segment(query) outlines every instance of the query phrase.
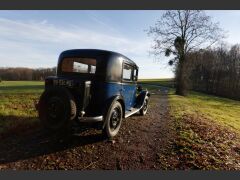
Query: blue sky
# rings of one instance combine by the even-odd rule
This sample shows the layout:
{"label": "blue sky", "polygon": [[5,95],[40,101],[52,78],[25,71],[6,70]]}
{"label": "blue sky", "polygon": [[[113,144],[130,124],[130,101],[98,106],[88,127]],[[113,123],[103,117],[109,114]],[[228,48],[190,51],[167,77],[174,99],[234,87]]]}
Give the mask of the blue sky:
{"label": "blue sky", "polygon": [[[0,11],[0,67],[15,67],[19,66],[24,67],[52,67],[56,65],[58,56],[61,51],[74,48],[96,48],[110,50],[119,52],[127,56],[138,64],[140,68],[139,74],[140,78],[160,78],[173,77],[172,69],[167,64],[167,60],[164,56],[158,61],[148,54],[152,42],[144,30],[148,29],[150,25],[154,24],[164,11]],[[228,32],[227,42],[231,44],[236,43],[240,43],[240,11],[207,11],[206,13],[212,16],[214,21],[218,21],[221,27]]]}

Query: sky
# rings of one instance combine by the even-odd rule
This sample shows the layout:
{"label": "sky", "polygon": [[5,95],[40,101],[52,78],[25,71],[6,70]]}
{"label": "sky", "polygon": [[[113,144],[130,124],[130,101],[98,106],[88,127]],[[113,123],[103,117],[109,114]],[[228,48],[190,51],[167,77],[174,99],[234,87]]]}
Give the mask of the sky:
{"label": "sky", "polygon": [[[147,34],[146,30],[156,22],[164,11],[141,10],[137,11],[88,11],[84,10],[74,11],[0,11],[0,67],[28,67],[32,68],[47,67],[52,67],[56,66],[58,57],[61,52],[68,49],[79,49],[83,48],[102,49],[119,52],[136,62],[139,67],[139,78],[170,78],[174,76],[171,67],[167,66],[168,59],[163,56],[159,59],[156,59],[148,53],[151,49],[152,39]],[[224,29],[227,33],[227,38],[224,40],[230,44],[240,43],[240,11],[206,11],[206,14],[211,15],[213,22],[219,22],[220,27]]]}

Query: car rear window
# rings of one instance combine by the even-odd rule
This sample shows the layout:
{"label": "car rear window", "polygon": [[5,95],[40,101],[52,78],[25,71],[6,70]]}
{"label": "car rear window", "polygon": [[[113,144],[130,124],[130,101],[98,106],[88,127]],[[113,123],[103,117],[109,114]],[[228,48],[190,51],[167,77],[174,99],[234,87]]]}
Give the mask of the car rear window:
{"label": "car rear window", "polygon": [[79,73],[95,74],[96,70],[96,59],[90,58],[64,58],[62,62],[61,69],[62,72]]}

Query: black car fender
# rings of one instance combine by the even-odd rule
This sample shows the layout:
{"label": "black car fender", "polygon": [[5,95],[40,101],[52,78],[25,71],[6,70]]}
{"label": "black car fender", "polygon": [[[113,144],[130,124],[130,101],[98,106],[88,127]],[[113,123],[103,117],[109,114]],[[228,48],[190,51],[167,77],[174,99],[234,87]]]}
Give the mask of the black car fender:
{"label": "black car fender", "polygon": [[150,93],[146,90],[142,90],[139,95],[138,95],[136,100],[138,108],[139,106],[140,108],[143,104],[146,97],[150,97]]}
{"label": "black car fender", "polygon": [[103,128],[105,127],[106,123],[105,118],[108,111],[111,106],[117,101],[119,101],[122,106],[123,114],[123,118],[125,115],[125,106],[124,99],[122,95],[117,95],[115,96],[114,96],[106,101],[105,105],[102,111],[103,113],[104,120],[103,121]]}

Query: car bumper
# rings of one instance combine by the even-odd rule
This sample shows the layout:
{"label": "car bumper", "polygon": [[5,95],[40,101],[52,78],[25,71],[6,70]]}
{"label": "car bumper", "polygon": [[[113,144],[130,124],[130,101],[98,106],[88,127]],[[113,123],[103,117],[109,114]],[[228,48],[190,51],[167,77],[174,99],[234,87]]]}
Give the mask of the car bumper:
{"label": "car bumper", "polygon": [[78,118],[79,122],[102,122],[103,120],[103,116],[96,116],[94,117],[80,117]]}

